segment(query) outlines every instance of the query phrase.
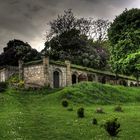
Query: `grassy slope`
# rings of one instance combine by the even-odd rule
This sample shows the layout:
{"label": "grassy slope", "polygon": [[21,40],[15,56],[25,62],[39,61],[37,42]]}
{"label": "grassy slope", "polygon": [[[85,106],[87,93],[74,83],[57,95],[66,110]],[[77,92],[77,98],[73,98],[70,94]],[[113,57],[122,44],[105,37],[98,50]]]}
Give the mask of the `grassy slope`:
{"label": "grassy slope", "polygon": [[[67,87],[61,90],[56,90],[50,91],[46,90],[36,91],[17,91],[9,89],[6,93],[0,94],[0,138],[3,140],[13,140],[17,139],[24,140],[65,140],[69,139],[74,140],[91,140],[89,139],[98,140],[106,140],[111,139],[101,127],[100,129],[100,124],[109,117],[114,116],[118,117],[121,124],[122,131],[118,139],[134,139],[138,140],[140,136],[139,132],[140,126],[139,127],[140,108],[139,103],[140,99],[139,88],[132,88],[117,86],[103,85],[95,83],[81,83],[71,87]],[[61,106],[61,99],[66,97],[70,98],[70,107],[73,107],[74,111],[69,111]],[[86,117],[83,119],[77,119],[76,111],[79,106],[83,106],[85,109],[85,113]],[[115,104],[121,103],[124,109],[124,113],[117,113],[113,111]],[[96,114],[95,111],[97,107],[103,107],[106,113],[104,114]],[[96,117],[99,122],[99,126],[94,126],[90,123],[93,117]]]}

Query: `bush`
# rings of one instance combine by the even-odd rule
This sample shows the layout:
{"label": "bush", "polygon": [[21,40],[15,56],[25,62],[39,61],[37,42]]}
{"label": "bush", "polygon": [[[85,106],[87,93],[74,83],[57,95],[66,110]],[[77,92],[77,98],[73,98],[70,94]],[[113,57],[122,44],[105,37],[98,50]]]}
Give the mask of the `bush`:
{"label": "bush", "polygon": [[77,110],[77,114],[79,118],[83,118],[84,116],[84,108],[80,107],[82,108],[80,108]]}
{"label": "bush", "polygon": [[93,117],[92,124],[97,125],[97,120],[98,119],[94,118]]}
{"label": "bush", "polygon": [[103,109],[101,108],[97,108],[96,111],[96,113],[104,113]]}
{"label": "bush", "polygon": [[120,131],[119,127],[120,129],[120,123],[117,122],[117,118],[114,119],[106,121],[107,122],[103,125],[105,129],[109,134],[111,136],[115,136],[113,137],[117,136]]}
{"label": "bush", "polygon": [[24,81],[22,80],[21,79],[18,83],[18,87],[21,88],[25,87],[24,86]]}
{"label": "bush", "polygon": [[6,90],[8,86],[6,82],[0,82],[0,92],[2,92]]}
{"label": "bush", "polygon": [[62,106],[64,107],[68,107],[68,101],[65,99],[63,99],[62,102]]}
{"label": "bush", "polygon": [[70,111],[73,111],[73,108],[71,107],[66,110]]}
{"label": "bush", "polygon": [[121,106],[119,105],[115,107],[114,110],[114,111],[119,112],[123,112],[123,110]]}

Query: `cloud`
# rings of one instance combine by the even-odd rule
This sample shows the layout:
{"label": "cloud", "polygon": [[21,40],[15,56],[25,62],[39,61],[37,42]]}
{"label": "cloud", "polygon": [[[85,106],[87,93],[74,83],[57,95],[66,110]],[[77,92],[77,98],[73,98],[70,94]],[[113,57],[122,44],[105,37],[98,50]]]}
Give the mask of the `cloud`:
{"label": "cloud", "polygon": [[69,9],[67,8],[72,8],[76,16],[81,17],[87,17],[104,18],[112,20],[115,16],[119,14],[126,8],[130,8],[135,7],[139,4],[139,0],[135,0],[135,2],[131,0],[21,0],[0,0],[0,51],[2,51],[2,48],[5,47],[7,42],[12,39],[17,38],[15,39],[20,39],[31,44],[31,46],[39,50],[43,49],[43,45],[45,41],[44,39],[44,35],[47,29],[47,23],[53,19],[57,17],[58,14],[62,14],[64,10]]}

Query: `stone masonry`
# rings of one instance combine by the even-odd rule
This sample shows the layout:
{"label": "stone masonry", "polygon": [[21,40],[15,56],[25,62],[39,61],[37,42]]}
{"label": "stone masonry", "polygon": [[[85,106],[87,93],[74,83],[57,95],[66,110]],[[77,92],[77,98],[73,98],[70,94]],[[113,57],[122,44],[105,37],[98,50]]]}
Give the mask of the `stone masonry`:
{"label": "stone masonry", "polygon": [[85,81],[98,82],[112,84],[118,84],[128,86],[136,85],[136,81],[134,78],[125,76],[121,76],[119,75],[116,80],[115,74],[108,72],[100,71],[89,68],[79,66],[71,64],[70,61],[61,62],[49,60],[49,57],[44,57],[42,60],[26,63],[25,64],[21,61],[19,61],[19,67],[8,66],[0,69],[0,82],[4,82],[5,81],[11,76],[16,73],[19,74],[19,78],[23,80],[24,80],[25,86],[28,87],[40,87],[47,86],[53,88],[63,87],[71,85],[80,82]]}

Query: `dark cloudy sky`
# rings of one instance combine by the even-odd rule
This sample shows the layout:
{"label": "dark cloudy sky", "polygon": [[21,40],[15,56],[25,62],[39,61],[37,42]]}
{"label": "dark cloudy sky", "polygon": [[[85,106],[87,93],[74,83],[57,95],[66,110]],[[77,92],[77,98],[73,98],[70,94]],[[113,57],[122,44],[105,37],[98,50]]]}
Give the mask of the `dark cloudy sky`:
{"label": "dark cloudy sky", "polygon": [[47,23],[51,20],[57,17],[58,14],[63,13],[64,10],[71,8],[77,17],[88,17],[103,18],[112,20],[126,8],[130,9],[131,8],[140,8],[140,0],[0,0],[0,51],[1,53],[3,47],[5,47],[7,42],[12,39],[19,39],[29,43],[32,47],[38,49],[36,50],[40,50],[44,47],[45,37],[45,33],[47,29]]}

